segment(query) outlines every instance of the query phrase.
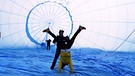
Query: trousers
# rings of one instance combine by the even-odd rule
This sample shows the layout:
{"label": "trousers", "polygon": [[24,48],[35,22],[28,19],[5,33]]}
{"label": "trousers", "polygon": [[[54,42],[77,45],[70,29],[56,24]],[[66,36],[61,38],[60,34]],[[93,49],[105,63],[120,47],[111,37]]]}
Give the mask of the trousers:
{"label": "trousers", "polygon": [[70,69],[70,73],[73,73],[73,66],[71,57],[71,53],[69,52],[61,52],[60,55],[60,60],[58,68],[58,73],[61,73],[62,65],[64,64],[65,65],[69,65]]}

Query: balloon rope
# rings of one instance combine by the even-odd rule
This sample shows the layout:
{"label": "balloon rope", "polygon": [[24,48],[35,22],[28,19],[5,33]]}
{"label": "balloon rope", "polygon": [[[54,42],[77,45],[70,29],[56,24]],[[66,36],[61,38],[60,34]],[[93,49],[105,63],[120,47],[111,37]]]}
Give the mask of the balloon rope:
{"label": "balloon rope", "polygon": [[114,52],[118,50],[125,42],[126,41],[128,40],[131,35],[135,32],[135,27],[134,29],[123,42],[114,50]]}

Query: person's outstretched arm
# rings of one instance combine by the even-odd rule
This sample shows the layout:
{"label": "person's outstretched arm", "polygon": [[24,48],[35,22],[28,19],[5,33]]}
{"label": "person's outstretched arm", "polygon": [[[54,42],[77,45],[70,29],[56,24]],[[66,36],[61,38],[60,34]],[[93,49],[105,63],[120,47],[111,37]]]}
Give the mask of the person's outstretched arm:
{"label": "person's outstretched arm", "polygon": [[52,33],[49,28],[46,29],[41,32],[46,32],[50,34],[54,39],[56,38],[55,34]]}

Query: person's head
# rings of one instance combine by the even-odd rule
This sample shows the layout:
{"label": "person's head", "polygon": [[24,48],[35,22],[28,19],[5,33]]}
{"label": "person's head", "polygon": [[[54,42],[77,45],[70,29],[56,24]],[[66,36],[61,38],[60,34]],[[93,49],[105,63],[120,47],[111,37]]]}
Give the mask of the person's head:
{"label": "person's head", "polygon": [[63,36],[64,31],[63,30],[59,30],[59,35],[62,36]]}

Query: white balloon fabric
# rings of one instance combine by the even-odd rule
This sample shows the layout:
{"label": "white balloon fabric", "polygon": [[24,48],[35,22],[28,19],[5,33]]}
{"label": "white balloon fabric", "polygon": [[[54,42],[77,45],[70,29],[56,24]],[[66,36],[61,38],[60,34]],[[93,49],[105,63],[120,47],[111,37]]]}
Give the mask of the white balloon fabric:
{"label": "white balloon fabric", "polygon": [[81,31],[81,32],[77,37],[73,46],[74,47],[82,47],[86,48],[86,47],[102,49],[102,50],[117,51],[135,51],[135,0],[0,0],[0,49],[19,49],[36,48],[41,46],[45,43],[46,39],[50,39],[53,40],[53,38],[49,35],[46,33],[41,32],[46,28],[50,28],[51,31],[57,35],[59,30],[62,29],[64,30],[64,35],[66,36],[67,35],[71,37],[75,32],[78,29],[79,25],[86,27],[86,30]]}

